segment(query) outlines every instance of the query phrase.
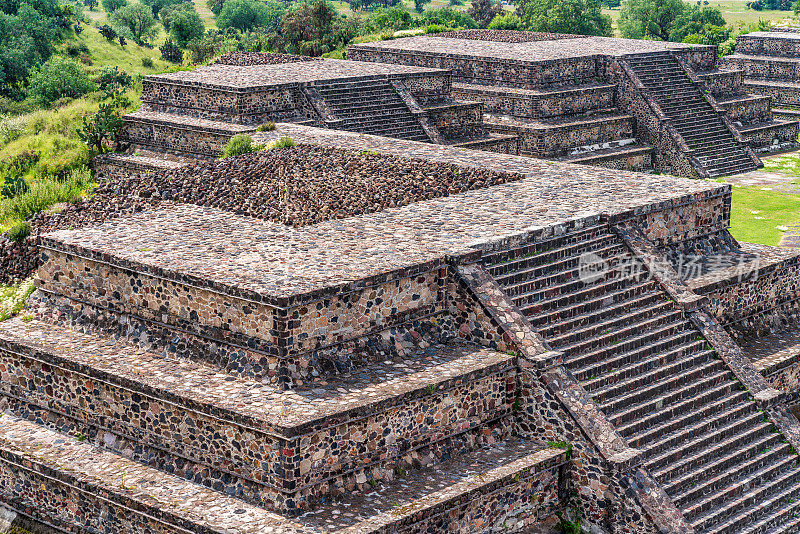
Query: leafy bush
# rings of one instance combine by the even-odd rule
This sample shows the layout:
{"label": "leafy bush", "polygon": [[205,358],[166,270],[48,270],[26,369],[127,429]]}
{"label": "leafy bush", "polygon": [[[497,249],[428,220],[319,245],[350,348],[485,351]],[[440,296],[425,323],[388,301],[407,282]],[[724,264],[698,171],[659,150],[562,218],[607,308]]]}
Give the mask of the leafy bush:
{"label": "leafy bush", "polygon": [[468,13],[481,27],[486,28],[496,16],[501,15],[503,11],[502,3],[498,1],[493,4],[491,0],[473,0]]}
{"label": "leafy bush", "polygon": [[5,145],[21,137],[25,132],[27,128],[27,122],[24,117],[17,116],[13,117],[8,117],[0,120],[0,145]]}
{"label": "leafy bush", "polygon": [[114,89],[122,89],[130,87],[132,83],[132,77],[127,72],[120,70],[116,65],[113,67],[107,67],[103,69],[101,73],[95,81],[101,91],[110,91]]}
{"label": "leafy bush", "polygon": [[207,0],[207,5],[214,15],[218,16],[220,13],[224,4],[224,0]]}
{"label": "leafy bush", "polygon": [[224,148],[223,147],[221,158],[226,158],[259,151],[263,149],[263,146],[259,144],[254,144],[251,136],[246,134],[238,134],[231,138]]}
{"label": "leafy bush", "polygon": [[172,4],[164,7],[160,12],[159,17],[166,32],[169,32],[170,28],[170,24],[174,16],[181,12],[188,10],[189,11],[196,11],[193,4],[181,2],[183,3]]}
{"label": "leafy bush", "polygon": [[276,128],[275,122],[269,121],[258,126],[256,130],[260,132],[270,131],[274,131]]}
{"label": "leafy bush", "polygon": [[129,4],[127,0],[101,0],[103,8],[108,14],[109,16],[113,13],[118,9]]}
{"label": "leafy bush", "polygon": [[118,37],[117,33],[112,27],[107,24],[105,24],[99,27],[100,34],[108,40],[106,41],[112,41]]}
{"label": "leafy bush", "polygon": [[429,10],[423,13],[421,20],[427,25],[437,25],[452,28],[473,29],[478,27],[477,22],[468,14],[454,9],[450,7],[444,7],[444,8]]}
{"label": "leafy bush", "polygon": [[411,28],[413,24],[413,18],[410,12],[402,8],[395,7],[374,10],[364,24],[364,29],[371,33],[377,33],[386,30],[391,30],[395,31],[404,30]]}
{"label": "leafy bush", "polygon": [[38,68],[31,77],[29,87],[29,97],[35,102],[44,106],[64,97],[78,97],[97,89],[95,84],[91,82],[86,74],[77,63],[72,60],[59,57],[55,57],[50,59]]}
{"label": "leafy bush", "polygon": [[117,29],[117,33],[125,33],[120,31],[120,27],[130,32],[130,35],[136,43],[143,43],[148,41],[156,35],[157,31],[156,23],[150,8],[142,4],[131,4],[119,8],[111,14],[111,19]]}
{"label": "leafy bush", "polygon": [[82,55],[91,53],[90,52],[88,47],[85,43],[71,42],[66,45],[65,52],[71,57],[76,58]]}
{"label": "leafy bush", "polygon": [[21,242],[25,240],[31,233],[31,229],[30,224],[24,221],[21,221],[14,224],[6,233],[7,238],[15,242]]}
{"label": "leafy bush", "polygon": [[183,50],[178,46],[170,39],[168,38],[165,42],[159,49],[164,60],[169,62],[178,64],[182,63],[183,57]]}
{"label": "leafy bush", "polygon": [[217,19],[217,25],[220,29],[235,28],[241,31],[252,30],[256,28],[276,28],[279,22],[283,18],[285,11],[284,4],[276,0],[227,0],[224,4]]}
{"label": "leafy bush", "polygon": [[153,59],[148,57],[145,57],[141,59],[141,63],[144,68],[154,68],[154,63]]}
{"label": "leafy bush", "polygon": [[430,24],[424,28],[424,34],[432,34],[441,33],[447,31],[451,31],[455,29],[447,27],[436,24]]}
{"label": "leafy bush", "polygon": [[170,35],[179,47],[184,47],[191,41],[195,39],[202,38],[205,32],[205,28],[196,10],[181,10],[171,17],[169,24],[170,26],[169,31]]}
{"label": "leafy bush", "polygon": [[514,12],[510,12],[503,15],[497,15],[490,23],[488,27],[490,29],[505,30],[522,30],[523,28],[520,18]]}

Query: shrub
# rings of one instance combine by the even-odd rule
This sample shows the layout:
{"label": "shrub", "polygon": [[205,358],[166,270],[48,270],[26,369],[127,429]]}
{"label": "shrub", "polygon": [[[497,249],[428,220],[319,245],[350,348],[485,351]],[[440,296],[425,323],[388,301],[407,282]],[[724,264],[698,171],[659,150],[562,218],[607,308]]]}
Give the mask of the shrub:
{"label": "shrub", "polygon": [[0,190],[0,197],[7,199],[12,199],[20,195],[27,193],[30,189],[28,184],[20,174],[13,176],[7,176],[4,181],[2,188]]}
{"label": "shrub", "polygon": [[169,6],[178,5],[186,2],[186,0],[142,0],[143,4],[150,6],[152,12],[155,17],[158,17],[163,10]]}
{"label": "shrub", "polygon": [[179,47],[184,47],[191,41],[202,37],[206,31],[202,21],[196,11],[192,10],[185,10],[177,13],[171,19],[169,33]]}
{"label": "shrub", "polygon": [[183,50],[178,46],[170,39],[168,38],[165,42],[159,49],[164,60],[169,62],[178,64],[182,63],[183,57]]}
{"label": "shrub", "polygon": [[272,150],[272,149],[287,148],[296,146],[296,143],[292,137],[284,136],[270,143],[267,149]]}
{"label": "shrub", "polygon": [[104,10],[110,15],[120,8],[125,6],[128,4],[127,0],[101,0]]}
{"label": "shrub", "polygon": [[86,74],[76,62],[61,57],[53,57],[35,71],[30,80],[29,95],[33,101],[41,105],[48,105],[60,98],[67,97],[78,97],[95,90],[96,86],[91,82]]}
{"label": "shrub", "polygon": [[432,24],[424,27],[424,33],[429,34],[441,33],[447,31],[453,30],[453,28],[449,28],[436,24]]}
{"label": "shrub", "polygon": [[318,56],[342,48],[350,42],[358,33],[360,23],[358,18],[354,17],[346,18],[338,14],[334,6],[324,0],[312,0],[305,3],[297,3],[295,8],[289,11],[281,22],[283,45],[286,51],[290,53],[314,56]]}
{"label": "shrub", "polygon": [[275,131],[276,127],[275,123],[271,121],[259,125],[256,130],[260,132],[271,131]]}
{"label": "shrub", "polygon": [[90,53],[89,49],[85,43],[70,42],[66,46],[65,50],[67,54],[71,57],[77,58],[82,55]]}
{"label": "shrub", "polygon": [[95,81],[101,91],[110,91],[114,89],[121,89],[130,87],[132,83],[132,77],[127,72],[120,70],[116,65],[113,67],[105,67],[101,73]]}
{"label": "shrub", "polygon": [[224,4],[217,19],[217,24],[220,29],[236,28],[241,31],[246,31],[258,28],[276,28],[279,22],[283,17],[285,10],[284,5],[276,0],[269,0],[265,2],[261,0],[227,0]]}
{"label": "shrub", "polygon": [[365,29],[373,33],[379,32],[383,30],[391,30],[395,31],[404,30],[411,28],[413,23],[413,18],[410,12],[402,8],[396,7],[377,9],[370,15],[365,24]]}
{"label": "shrub", "polygon": [[110,42],[117,38],[117,33],[112,27],[107,24],[103,24],[99,29],[100,33]]}
{"label": "shrub", "polygon": [[141,59],[141,63],[144,68],[154,68],[154,62],[152,58],[151,58],[146,57]]}
{"label": "shrub", "polygon": [[263,149],[263,146],[259,144],[254,144],[251,136],[246,134],[238,134],[231,138],[225,147],[223,148],[221,158],[226,158],[259,151]]}
{"label": "shrub", "polygon": [[219,15],[224,5],[224,0],[207,0],[207,5],[214,15],[217,16]]}
{"label": "shrub", "polygon": [[497,15],[490,23],[488,27],[490,29],[505,30],[522,30],[523,28],[520,18],[514,12],[510,12],[503,15]]}
{"label": "shrub", "polygon": [[473,29],[478,27],[477,22],[468,14],[454,9],[450,7],[443,8],[426,11],[420,19],[427,25],[437,25],[452,28],[456,28]]}
{"label": "shrub", "polygon": [[24,221],[20,221],[13,225],[6,233],[7,238],[15,242],[21,242],[25,240],[31,233],[31,229],[30,224]]}
{"label": "shrub", "polygon": [[21,137],[25,132],[27,128],[27,122],[25,117],[19,116],[10,117],[0,120],[0,145],[4,145],[13,141]]}

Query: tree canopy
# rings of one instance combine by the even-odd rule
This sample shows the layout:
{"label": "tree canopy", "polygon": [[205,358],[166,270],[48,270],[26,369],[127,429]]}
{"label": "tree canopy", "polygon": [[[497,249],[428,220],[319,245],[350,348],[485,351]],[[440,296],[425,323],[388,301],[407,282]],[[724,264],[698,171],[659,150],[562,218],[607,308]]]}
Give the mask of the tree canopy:
{"label": "tree canopy", "polygon": [[246,31],[261,27],[276,28],[279,24],[285,12],[284,4],[276,0],[263,1],[259,0],[225,0],[217,19],[217,24],[220,29],[234,28],[242,31]]}
{"label": "tree canopy", "polygon": [[612,36],[612,24],[610,16],[602,14],[602,6],[598,0],[523,0],[517,6],[517,13],[524,28],[531,31],[601,36]]}

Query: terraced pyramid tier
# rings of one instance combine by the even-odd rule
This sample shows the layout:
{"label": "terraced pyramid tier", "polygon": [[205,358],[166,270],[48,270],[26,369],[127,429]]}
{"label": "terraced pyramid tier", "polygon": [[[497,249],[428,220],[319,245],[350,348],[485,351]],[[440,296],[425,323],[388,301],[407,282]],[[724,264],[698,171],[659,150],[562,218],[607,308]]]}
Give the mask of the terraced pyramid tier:
{"label": "terraced pyramid tier", "polygon": [[694,325],[608,226],[598,226],[545,241],[485,256],[486,267],[552,348],[562,352],[565,364],[631,446],[643,450],[645,468],[653,475],[698,533],[787,532],[798,524],[795,514],[800,510],[800,473],[797,454],[759,408],[754,400]]}

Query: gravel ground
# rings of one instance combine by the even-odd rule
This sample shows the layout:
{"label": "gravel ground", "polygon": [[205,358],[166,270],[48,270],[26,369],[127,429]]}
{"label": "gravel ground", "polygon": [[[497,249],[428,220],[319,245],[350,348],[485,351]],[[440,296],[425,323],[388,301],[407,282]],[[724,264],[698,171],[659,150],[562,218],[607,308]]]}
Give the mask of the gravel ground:
{"label": "gravel ground", "polygon": [[240,66],[265,65],[290,63],[312,61],[318,61],[322,59],[308,56],[274,53],[247,52],[237,51],[224,54],[211,63],[216,64]]}
{"label": "gravel ground", "polygon": [[436,37],[445,37],[449,38],[500,42],[517,43],[540,41],[546,41],[568,39],[585,38],[585,36],[580,35],[549,33],[509,30],[469,29],[456,31],[436,33],[428,35]]}

